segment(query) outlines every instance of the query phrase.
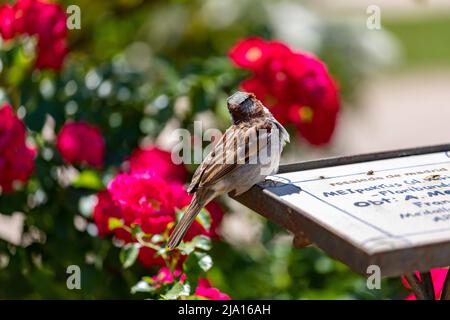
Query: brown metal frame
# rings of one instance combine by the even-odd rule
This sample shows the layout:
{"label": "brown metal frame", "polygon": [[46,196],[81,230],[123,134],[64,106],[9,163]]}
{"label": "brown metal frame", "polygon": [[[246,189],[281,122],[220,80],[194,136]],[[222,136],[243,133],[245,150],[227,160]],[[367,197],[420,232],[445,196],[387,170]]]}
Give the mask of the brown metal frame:
{"label": "brown metal frame", "polygon": [[[305,214],[274,194],[255,184],[248,192],[238,196],[229,195],[234,199],[267,218],[271,221],[290,231],[294,234],[294,243],[303,246],[310,240],[334,258],[342,261],[355,271],[365,276],[368,265],[379,265],[383,276],[397,276],[406,272],[406,277],[415,292],[418,299],[434,299],[434,292],[431,296],[432,285],[431,276],[427,273],[422,273],[421,281],[413,274],[414,270],[426,270],[430,268],[429,261],[424,259],[417,259],[417,257],[430,256],[436,257],[436,267],[450,262],[450,242],[442,243],[438,245],[428,245],[414,248],[415,255],[411,255],[411,249],[401,249],[383,253],[370,255],[363,250],[330,231],[324,233],[324,228],[310,219]],[[438,145],[400,150],[331,158],[281,165],[278,172],[283,173],[321,168],[372,161],[411,156],[439,152],[450,151],[450,144]],[[442,295],[442,299],[450,299],[450,273],[449,271]],[[447,256],[442,252],[449,252]]]}

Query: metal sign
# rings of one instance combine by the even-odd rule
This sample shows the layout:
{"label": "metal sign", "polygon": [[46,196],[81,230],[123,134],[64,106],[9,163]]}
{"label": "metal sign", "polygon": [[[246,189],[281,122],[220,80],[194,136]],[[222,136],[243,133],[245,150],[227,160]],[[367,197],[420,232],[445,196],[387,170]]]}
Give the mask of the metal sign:
{"label": "metal sign", "polygon": [[383,276],[394,276],[417,270],[423,271],[433,267],[450,266],[450,144],[423,148],[314,161],[282,166],[279,174],[269,177],[272,181],[254,187],[248,192],[235,199],[293,232],[298,237],[305,236],[330,255],[346,264],[359,273],[365,274],[369,265],[378,265]]}

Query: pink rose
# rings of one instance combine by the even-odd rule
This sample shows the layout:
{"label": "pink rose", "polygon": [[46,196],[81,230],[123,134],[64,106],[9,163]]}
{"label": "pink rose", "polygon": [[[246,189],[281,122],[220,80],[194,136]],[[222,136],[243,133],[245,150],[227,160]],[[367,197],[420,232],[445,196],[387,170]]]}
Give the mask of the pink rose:
{"label": "pink rose", "polygon": [[216,288],[212,287],[210,283],[207,279],[201,278],[198,282],[198,286],[195,292],[195,295],[201,297],[206,298],[210,300],[230,300],[230,297],[226,294],[221,292]]}
{"label": "pink rose", "polygon": [[120,207],[116,205],[112,199],[108,191],[103,191],[97,194],[97,203],[94,209],[93,215],[93,219],[97,227],[99,236],[102,237],[113,234],[118,238],[126,242],[132,242],[132,237],[130,233],[122,228],[117,228],[113,230],[110,230],[109,225],[110,218],[122,219],[122,212]]}
{"label": "pink rose", "polygon": [[168,283],[172,283],[175,279],[176,278],[180,278],[181,283],[182,281],[183,283],[187,275],[183,274],[182,274],[180,270],[176,270],[172,273],[167,267],[162,267],[159,271],[157,275],[153,276],[152,279],[155,283],[159,284]]}
{"label": "pink rose", "polygon": [[282,42],[276,41],[268,41],[258,38],[248,38],[241,41],[229,51],[229,57],[237,66],[251,70],[253,74],[241,83],[241,88],[246,91],[252,92],[267,106],[281,124],[293,124],[297,129],[298,134],[313,145],[322,145],[329,142],[334,132],[337,117],[340,110],[340,99],[337,85],[322,61],[310,54],[292,50]]}
{"label": "pink rose", "polygon": [[145,174],[128,174],[124,173],[117,176],[109,184],[108,189],[116,203],[122,208],[124,217],[127,221],[134,222],[151,217],[172,216],[172,220],[175,219],[175,210],[179,201],[176,197],[170,184],[160,178]]}
{"label": "pink rose", "polygon": [[0,6],[0,33],[4,39],[11,39],[18,35],[23,34],[37,37],[37,58],[34,66],[39,69],[43,69],[47,68],[57,70],[61,69],[68,51],[66,42],[67,34],[66,22],[67,18],[66,13],[60,5],[40,0],[18,0],[14,7],[8,4]]}
{"label": "pink rose", "polygon": [[88,165],[100,168],[103,166],[105,153],[105,142],[99,129],[85,122],[69,122],[64,125],[57,136],[57,141],[56,145],[63,158],[66,162],[71,164]]}
{"label": "pink rose", "polygon": [[0,35],[1,35],[3,39],[8,40],[14,38],[16,32],[15,27],[15,14],[14,10],[12,6],[8,4],[5,5],[1,6],[0,7]]}
{"label": "pink rose", "polygon": [[130,173],[149,173],[153,175],[156,175],[168,181],[176,181],[184,183],[187,177],[187,171],[183,164],[174,164],[171,158],[171,153],[154,146],[143,149],[139,148],[134,151],[129,159],[130,169]]}
{"label": "pink rose", "polygon": [[229,52],[229,56],[234,63],[238,66],[248,69],[252,70],[256,70],[260,69],[269,58],[271,54],[266,42],[263,39],[255,37],[256,38],[248,38],[241,41],[236,44]]}
{"label": "pink rose", "polygon": [[[108,191],[116,207],[120,208],[120,216],[126,225],[138,224],[144,233],[152,235],[165,233],[169,228],[169,224],[173,226],[176,219],[176,211],[182,209],[190,203],[191,197],[180,183],[163,180],[161,177],[152,175],[148,173],[123,173],[116,176],[110,183],[108,187]],[[217,203],[212,203],[207,206],[212,218],[210,230],[206,230],[199,222],[195,221],[185,238],[188,241],[198,235],[206,235],[212,237],[217,236],[217,228],[223,216],[223,212]],[[163,259],[157,255],[154,249],[143,247],[139,253],[139,260],[143,265],[148,267],[154,265],[164,265]],[[96,222],[100,230],[104,230],[106,225],[99,217]],[[97,214],[100,218],[103,215]]]}
{"label": "pink rose", "polygon": [[138,260],[141,265],[147,268],[150,268],[155,266],[159,266],[161,267],[166,265],[166,264],[163,258],[159,255],[157,253],[154,249],[147,247],[141,247],[139,251]]}
{"label": "pink rose", "polygon": [[35,150],[27,146],[26,141],[26,129],[24,124],[17,117],[14,113],[10,105],[7,104],[0,107],[0,185],[2,192],[11,192],[14,188],[14,182],[19,182],[26,183],[34,170],[34,158],[36,154]]}

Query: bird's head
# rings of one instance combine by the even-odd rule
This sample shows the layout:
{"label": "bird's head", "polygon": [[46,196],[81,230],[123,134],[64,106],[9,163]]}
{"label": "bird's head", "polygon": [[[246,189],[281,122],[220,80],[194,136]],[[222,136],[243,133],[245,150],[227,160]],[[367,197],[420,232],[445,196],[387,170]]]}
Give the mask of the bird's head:
{"label": "bird's head", "polygon": [[227,99],[227,103],[228,109],[232,117],[234,125],[235,124],[255,118],[264,116],[265,112],[264,111],[265,108],[262,104],[256,97],[253,93],[249,93],[240,91],[237,91],[231,96]]}

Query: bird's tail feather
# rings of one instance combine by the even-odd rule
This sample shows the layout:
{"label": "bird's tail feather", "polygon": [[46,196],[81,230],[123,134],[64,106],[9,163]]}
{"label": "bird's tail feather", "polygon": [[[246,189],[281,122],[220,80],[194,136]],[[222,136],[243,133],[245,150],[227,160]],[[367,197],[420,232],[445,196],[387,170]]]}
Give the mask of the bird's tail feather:
{"label": "bird's tail feather", "polygon": [[167,246],[171,249],[173,249],[179,245],[186,233],[200,211],[212,198],[206,194],[201,194],[200,195],[198,191],[194,196],[190,204],[183,215],[181,219],[170,236],[168,242]]}

